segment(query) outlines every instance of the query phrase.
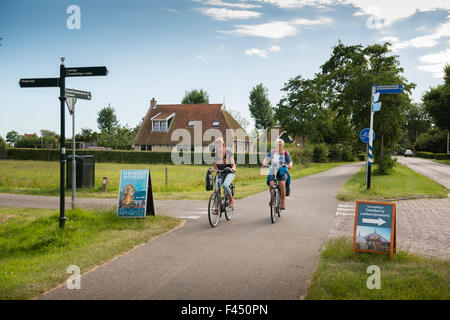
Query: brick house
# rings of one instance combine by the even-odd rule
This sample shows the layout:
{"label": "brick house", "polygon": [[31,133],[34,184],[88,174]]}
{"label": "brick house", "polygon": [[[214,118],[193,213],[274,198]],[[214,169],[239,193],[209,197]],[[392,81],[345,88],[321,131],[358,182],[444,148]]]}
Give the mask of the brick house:
{"label": "brick house", "polygon": [[[235,119],[225,110],[223,104],[167,104],[161,105],[153,98],[150,103],[150,107],[139,129],[133,142],[133,149],[144,151],[172,151],[176,145],[178,150],[200,152],[215,139],[203,138],[206,130],[211,129],[218,129],[222,134],[224,140],[228,143],[227,136],[227,129],[229,134],[233,139],[233,152],[248,152],[249,148],[250,140],[248,135]],[[176,129],[185,129],[190,135],[190,141],[181,143],[182,139],[177,135],[171,136]],[[200,144],[194,142],[194,127],[199,128],[201,125],[201,140]]]}

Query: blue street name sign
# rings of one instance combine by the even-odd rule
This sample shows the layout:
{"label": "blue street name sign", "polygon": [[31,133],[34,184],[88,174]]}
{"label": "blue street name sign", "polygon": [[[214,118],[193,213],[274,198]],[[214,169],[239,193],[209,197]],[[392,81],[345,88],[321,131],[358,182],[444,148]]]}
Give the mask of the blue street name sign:
{"label": "blue street name sign", "polygon": [[[364,128],[360,133],[360,140],[364,143],[369,143],[369,135],[370,129],[368,128]],[[375,138],[375,133],[373,130],[373,141]]]}
{"label": "blue street name sign", "polygon": [[381,108],[381,102],[375,102],[377,103],[373,103],[372,106],[372,112],[376,112],[380,110]]}
{"label": "blue street name sign", "polygon": [[380,93],[378,92],[376,93],[372,96],[373,100],[372,98],[372,103],[378,102],[380,95]]}
{"label": "blue street name sign", "polygon": [[378,85],[380,86],[376,86],[376,93],[387,94],[392,94],[399,93],[403,92],[403,85]]}

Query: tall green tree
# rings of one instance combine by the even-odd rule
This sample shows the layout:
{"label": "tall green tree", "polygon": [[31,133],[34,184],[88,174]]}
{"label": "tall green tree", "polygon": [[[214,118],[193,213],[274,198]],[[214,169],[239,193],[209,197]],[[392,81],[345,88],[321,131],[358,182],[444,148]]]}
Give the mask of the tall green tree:
{"label": "tall green tree", "polygon": [[209,96],[207,92],[205,90],[201,89],[200,90],[196,89],[192,89],[191,91],[185,91],[185,94],[181,102],[181,104],[208,104],[209,102]]}
{"label": "tall green tree", "polygon": [[439,85],[426,91],[423,97],[423,102],[425,109],[431,117],[436,125],[440,128],[449,132],[450,128],[450,65],[446,65],[444,68],[444,84]]}
{"label": "tall green tree", "polygon": [[256,129],[269,129],[274,125],[275,121],[271,104],[268,98],[268,90],[261,83],[254,86],[250,92],[249,101],[249,108],[251,115],[254,120]]}
{"label": "tall green tree", "polygon": [[428,131],[431,129],[431,120],[428,114],[422,104],[412,103],[410,107],[406,112],[406,123],[407,133],[410,146],[415,143],[419,136],[419,135]]}
{"label": "tall green tree", "polygon": [[0,150],[5,150],[7,147],[7,145],[4,139],[0,136]]}
{"label": "tall green tree", "polygon": [[13,144],[17,143],[17,142],[21,137],[21,136],[17,131],[11,130],[13,131],[9,131],[6,135],[6,142]]}
{"label": "tall green tree", "polygon": [[340,41],[334,48],[330,58],[321,67],[321,71],[317,76],[318,80],[321,85],[323,96],[329,106],[339,114],[349,116],[352,124],[357,132],[370,125],[371,91],[372,84],[380,85],[385,84],[402,84],[404,88],[404,94],[381,95],[380,100],[382,104],[381,111],[375,113],[374,122],[374,129],[376,136],[374,143],[374,154],[375,162],[380,164],[380,168],[383,173],[394,164],[390,154],[395,148],[401,138],[406,121],[406,112],[411,105],[410,94],[415,85],[407,80],[403,75],[404,70],[400,65],[398,55],[392,55],[389,42],[382,44],[376,44],[365,47],[361,45],[347,46]]}
{"label": "tall green tree", "polygon": [[249,125],[249,121],[237,110],[225,107],[224,106],[225,111],[229,113],[239,124],[245,131]]}
{"label": "tall green tree", "polygon": [[116,114],[116,110],[112,107],[109,104],[108,106],[101,109],[98,113],[97,123],[99,128],[101,132],[105,132],[109,134],[113,134],[119,123]]}

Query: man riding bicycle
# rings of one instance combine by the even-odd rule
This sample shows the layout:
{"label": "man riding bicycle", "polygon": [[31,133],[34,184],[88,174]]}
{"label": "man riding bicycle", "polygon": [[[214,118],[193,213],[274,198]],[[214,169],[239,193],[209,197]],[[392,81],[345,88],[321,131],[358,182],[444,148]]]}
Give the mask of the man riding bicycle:
{"label": "man riding bicycle", "polygon": [[275,174],[277,175],[277,179],[279,182],[282,200],[281,209],[285,210],[286,187],[286,183],[288,179],[288,171],[284,168],[291,169],[293,165],[291,158],[289,154],[284,148],[284,141],[281,139],[276,139],[276,149],[270,151],[266,158],[263,161],[263,167],[267,166],[267,164],[270,160],[271,164],[267,180],[270,182],[269,193],[270,195],[270,191],[273,187],[275,179]]}

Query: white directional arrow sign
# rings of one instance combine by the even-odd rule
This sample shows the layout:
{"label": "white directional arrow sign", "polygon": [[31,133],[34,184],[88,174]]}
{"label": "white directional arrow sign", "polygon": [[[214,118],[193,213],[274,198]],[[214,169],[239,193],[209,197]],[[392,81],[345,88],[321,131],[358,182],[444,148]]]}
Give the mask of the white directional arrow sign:
{"label": "white directional arrow sign", "polygon": [[362,220],[363,223],[378,224],[378,226],[379,226],[383,224],[387,222],[380,218],[376,219],[372,219],[364,218]]}

